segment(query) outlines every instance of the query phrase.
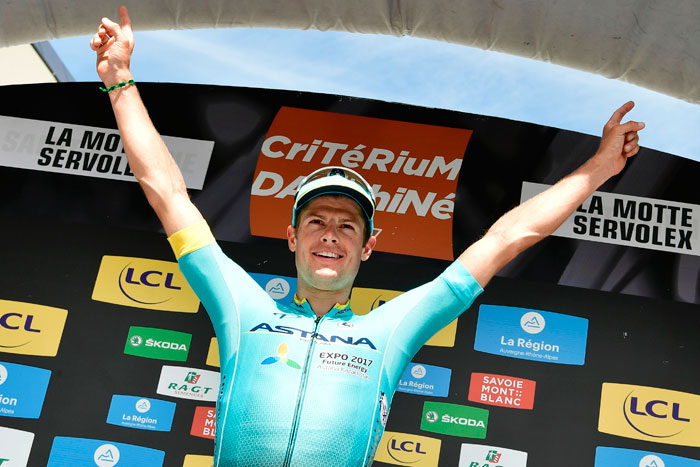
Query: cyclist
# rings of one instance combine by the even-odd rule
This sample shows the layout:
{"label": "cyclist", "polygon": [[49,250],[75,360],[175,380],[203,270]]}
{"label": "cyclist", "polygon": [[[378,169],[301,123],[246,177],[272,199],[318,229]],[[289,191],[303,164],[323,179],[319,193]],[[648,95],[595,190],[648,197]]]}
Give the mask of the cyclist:
{"label": "cyclist", "polygon": [[[386,423],[393,394],[405,366],[426,340],[468,308],[494,274],[522,251],[553,232],[599,185],[622,170],[627,159],[639,151],[637,132],[645,126],[637,122],[620,123],[635,104],[629,102],[617,109],[605,126],[599,149],[584,165],[541,194],[505,214],[435,280],[401,295],[364,316],[355,316],[349,306],[350,291],[361,262],[369,258],[377,242],[372,232],[375,203],[371,186],[358,174],[344,167],[325,167],[309,175],[298,187],[287,238],[297,266],[298,288],[293,304],[286,306],[275,303],[241,268],[223,254],[202,216],[188,197],[182,175],[151,122],[136,86],[128,83],[108,92],[131,168],[166,231],[182,270],[209,314],[219,341],[222,383],[217,408],[217,426],[214,458],[216,466],[330,465],[354,466],[371,464]],[[130,20],[125,6],[120,8],[121,25],[104,18],[90,44],[97,53],[97,73],[108,88],[132,80],[129,64],[134,42]]]}

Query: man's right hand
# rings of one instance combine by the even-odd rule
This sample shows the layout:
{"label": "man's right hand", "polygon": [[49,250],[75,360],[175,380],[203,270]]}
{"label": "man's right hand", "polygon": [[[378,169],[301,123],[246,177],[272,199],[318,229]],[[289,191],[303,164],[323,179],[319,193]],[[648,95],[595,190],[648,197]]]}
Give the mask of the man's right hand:
{"label": "man's right hand", "polygon": [[120,6],[119,11],[121,26],[107,18],[103,18],[97,31],[90,42],[91,48],[97,52],[97,72],[100,78],[107,87],[132,79],[130,68],[130,60],[134,45],[134,37],[128,12],[126,6]]}

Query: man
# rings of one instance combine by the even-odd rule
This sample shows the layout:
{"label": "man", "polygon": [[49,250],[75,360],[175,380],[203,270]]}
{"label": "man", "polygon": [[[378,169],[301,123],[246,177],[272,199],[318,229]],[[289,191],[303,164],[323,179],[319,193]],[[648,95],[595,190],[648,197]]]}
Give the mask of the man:
{"label": "man", "polygon": [[629,102],[616,111],[604,128],[600,148],[588,162],[548,190],[504,215],[435,280],[404,294],[363,316],[354,315],[349,306],[350,291],[361,262],[369,258],[377,241],[371,234],[375,205],[371,186],[359,175],[343,167],[322,168],[300,183],[295,199],[292,224],[287,229],[288,246],[295,255],[299,287],[292,306],[277,305],[239,266],[224,256],[199,212],[188,197],[182,176],[150,120],[128,69],[134,40],[126,7],[120,8],[121,26],[105,18],[90,43],[97,54],[97,72],[107,88],[131,168],[165,229],[183,271],[209,313],[219,342],[222,380],[217,409],[217,434],[214,456],[216,466],[328,466],[370,465],[383,432],[393,394],[404,368],[427,339],[466,310],[495,273],[526,248],[553,232],[603,182],[623,169],[627,158],[638,153],[638,132],[644,124],[620,121],[634,105]]}

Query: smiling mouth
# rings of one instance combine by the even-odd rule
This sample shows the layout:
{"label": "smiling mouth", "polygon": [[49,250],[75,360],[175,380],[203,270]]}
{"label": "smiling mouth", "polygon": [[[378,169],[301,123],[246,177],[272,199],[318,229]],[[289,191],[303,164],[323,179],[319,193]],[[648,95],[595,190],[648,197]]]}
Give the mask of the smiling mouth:
{"label": "smiling mouth", "polygon": [[342,255],[336,253],[328,252],[316,252],[318,253],[313,253],[313,255],[318,257],[334,259],[338,259],[342,257]]}

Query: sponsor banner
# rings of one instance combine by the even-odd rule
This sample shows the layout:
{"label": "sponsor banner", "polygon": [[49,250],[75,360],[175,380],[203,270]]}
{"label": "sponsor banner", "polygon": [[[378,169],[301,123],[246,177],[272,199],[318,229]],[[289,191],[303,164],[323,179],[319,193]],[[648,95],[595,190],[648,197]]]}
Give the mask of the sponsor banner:
{"label": "sponsor banner", "polygon": [[154,328],[131,326],[127,338],[124,350],[125,354],[155,359],[179,361],[184,362],[187,360],[192,334],[169,330]]}
{"label": "sponsor banner", "polygon": [[[79,125],[4,116],[0,116],[0,139],[3,143],[0,147],[0,166],[99,178],[130,181],[136,181],[128,165],[118,130]],[[163,140],[182,172],[187,188],[202,189],[212,153],[214,142],[178,137],[163,136]]]}
{"label": "sponsor banner", "polygon": [[[393,290],[353,287],[350,300],[350,306],[354,314],[360,315],[364,315],[386,302],[402,294],[403,292]],[[455,319],[427,341],[425,345],[443,347],[454,347],[456,337],[457,325],[458,319]]]}
{"label": "sponsor banner", "polygon": [[430,396],[443,397],[448,397],[451,374],[451,369],[433,365],[414,363],[410,363],[404,371],[400,379],[397,389],[400,392]]}
{"label": "sponsor banner", "polygon": [[700,447],[700,395],[658,388],[612,383],[603,383],[602,387],[598,431],[624,437],[660,443],[696,447]]}
{"label": "sponsor banner", "polygon": [[139,308],[167,311],[191,313],[197,313],[199,306],[199,300],[180,271],[176,262],[116,256],[103,256],[102,260],[92,295],[93,300]]}
{"label": "sponsor banner", "polygon": [[110,441],[80,438],[62,437],[58,436],[54,439],[48,462],[47,467],[110,467],[118,465],[138,467],[162,467],[165,453],[159,450],[144,447]]}
{"label": "sponsor banner", "polygon": [[597,447],[594,467],[618,467],[622,466],[637,467],[700,467],[700,461],[666,454],[628,449],[609,447]]}
{"label": "sponsor banner", "polygon": [[[552,235],[583,240],[700,256],[700,205],[604,192],[594,192]],[[521,200],[526,200],[547,189],[551,185],[523,182]]]}
{"label": "sponsor banner", "polygon": [[156,393],[172,397],[215,402],[219,391],[220,373],[211,371],[193,368],[168,366],[164,365],[162,368]]}
{"label": "sponsor banner", "polygon": [[56,356],[63,332],[68,310],[16,301],[0,300],[0,351],[8,353],[52,357]]}
{"label": "sponsor banner", "polygon": [[183,467],[212,467],[214,462],[213,456],[196,455],[188,454],[185,457]]}
{"label": "sponsor banner", "polygon": [[536,383],[535,381],[508,376],[479,373],[472,373],[469,388],[468,400],[474,402],[490,405],[504,407],[533,410]]}
{"label": "sponsor banner", "polygon": [[420,429],[426,431],[456,436],[483,439],[486,437],[487,427],[488,423],[489,411],[484,409],[448,403],[426,401],[424,404]]}
{"label": "sponsor banner", "polygon": [[195,409],[190,435],[210,439],[215,439],[215,432],[216,416],[215,407],[198,406]]}
{"label": "sponsor banner", "polygon": [[0,427],[0,467],[27,467],[30,453],[34,437],[34,433],[22,431],[10,428]]}
{"label": "sponsor banner", "polygon": [[282,276],[259,273],[248,273],[268,294],[273,299],[278,302],[285,305],[291,305],[294,300],[295,291],[297,290],[297,279],[289,276]]}
{"label": "sponsor banner", "polygon": [[437,467],[439,459],[441,444],[441,440],[428,437],[396,432],[385,431],[382,438],[375,456],[376,461],[403,466],[428,467]]}
{"label": "sponsor banner", "polygon": [[453,256],[452,245],[452,221],[457,182],[466,148],[473,131],[288,107],[281,107],[270,127],[262,145],[251,190],[250,223],[252,235],[285,239],[285,229],[290,222],[294,195],[302,179],[317,168],[330,165],[344,166],[360,173],[371,183],[376,196],[375,235],[392,238],[390,242],[378,241],[377,250],[409,255],[451,260]]}
{"label": "sponsor banner", "polygon": [[6,362],[0,362],[0,416],[20,418],[36,419],[40,417],[51,374],[50,370]]}
{"label": "sponsor banner", "polygon": [[176,404],[171,402],[155,399],[123,395],[113,395],[112,398],[107,419],[107,424],[117,425],[131,428],[155,431],[170,431],[174,415]]}
{"label": "sponsor banner", "polygon": [[459,467],[526,467],[527,463],[527,453],[525,452],[498,447],[472,444],[465,444],[461,446],[459,463]]}
{"label": "sponsor banner", "polygon": [[562,364],[583,365],[585,360],[588,325],[588,319],[540,310],[494,305],[481,305],[479,311],[474,350],[513,358]]}
{"label": "sponsor banner", "polygon": [[220,367],[220,360],[218,342],[217,337],[211,338],[205,364],[209,366]]}

